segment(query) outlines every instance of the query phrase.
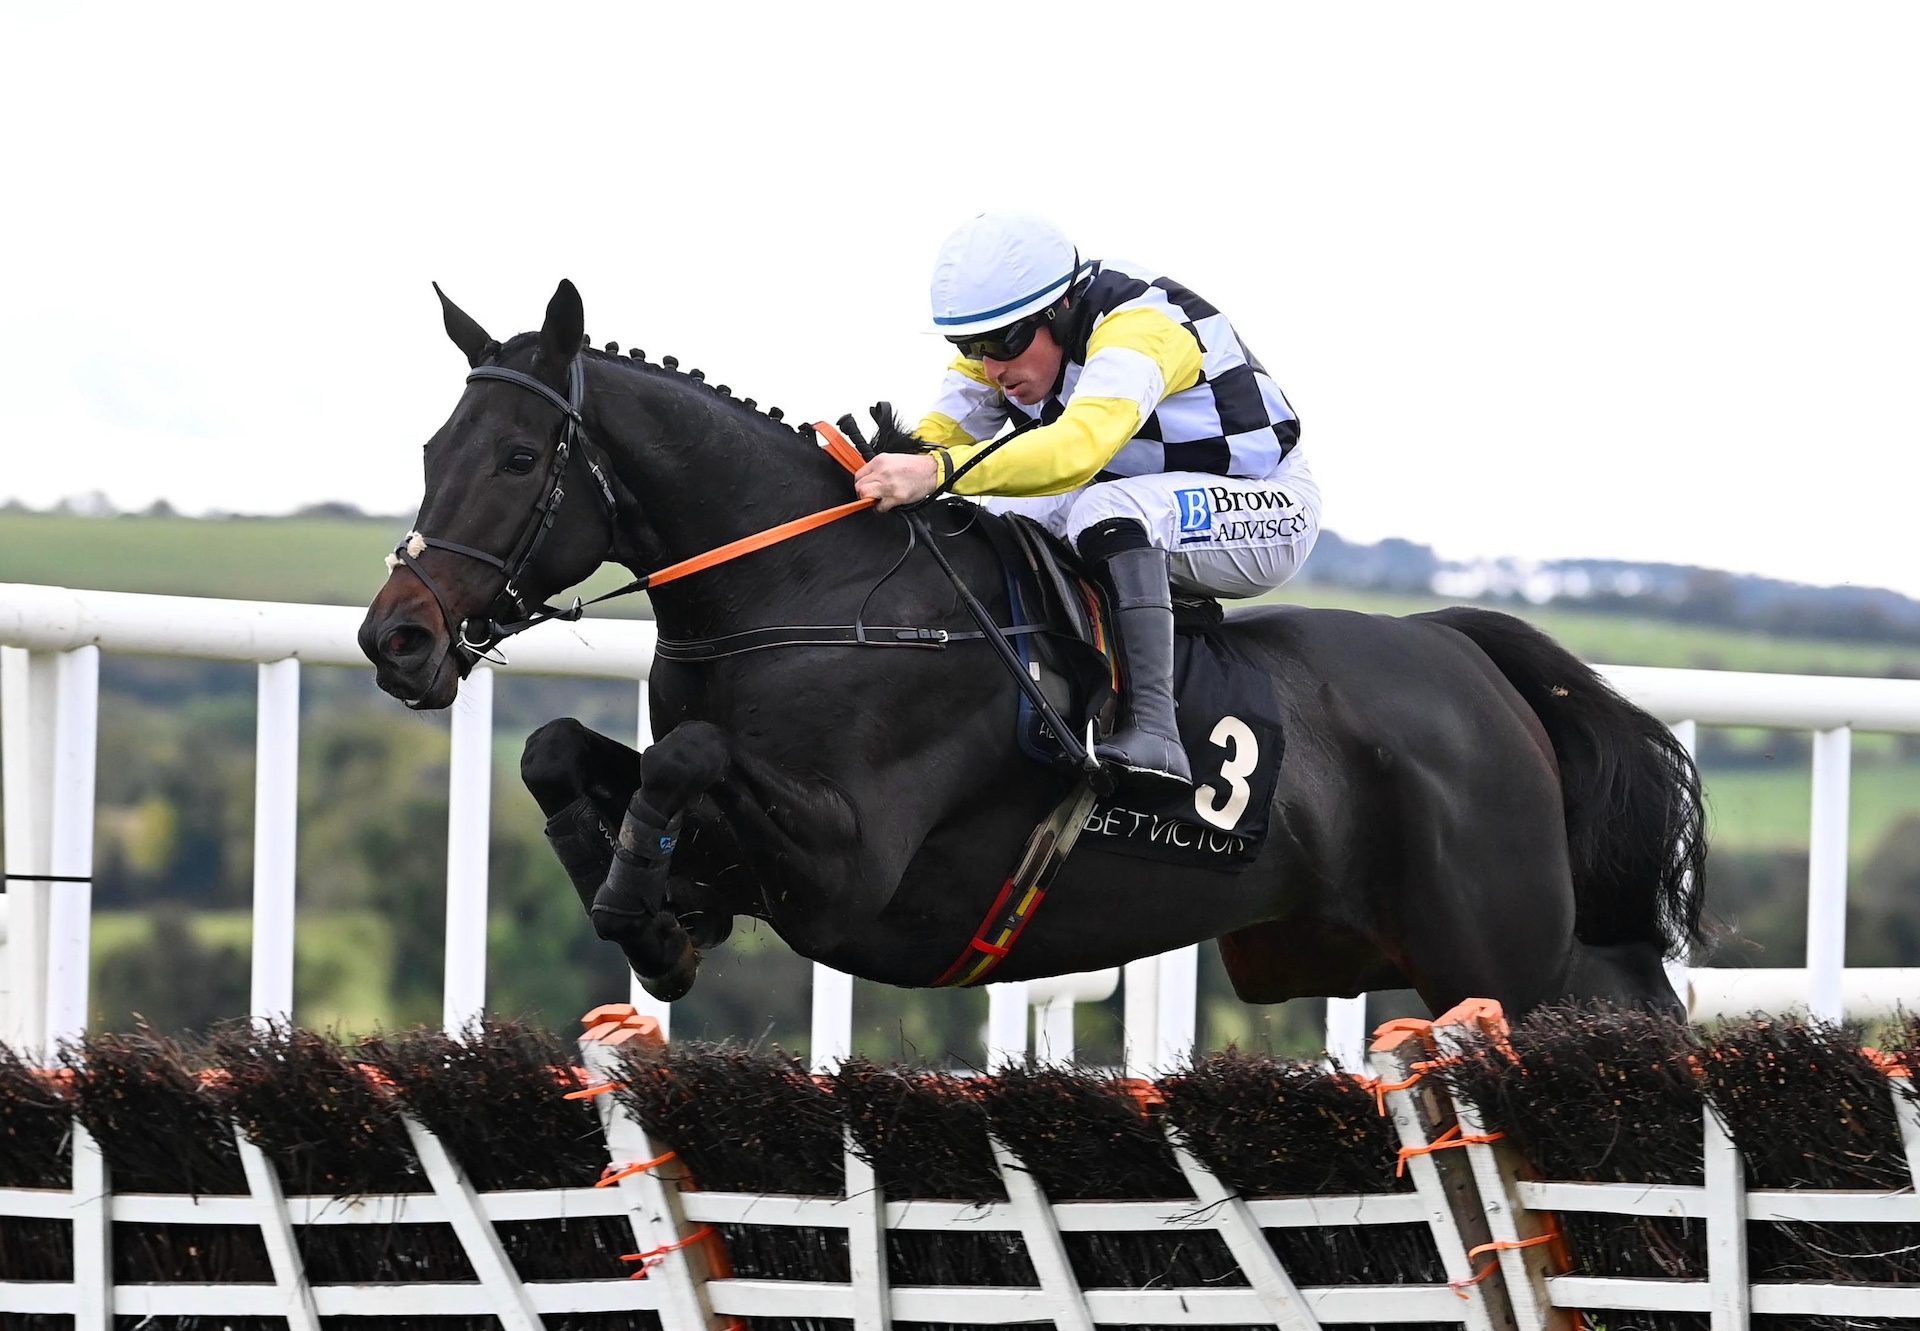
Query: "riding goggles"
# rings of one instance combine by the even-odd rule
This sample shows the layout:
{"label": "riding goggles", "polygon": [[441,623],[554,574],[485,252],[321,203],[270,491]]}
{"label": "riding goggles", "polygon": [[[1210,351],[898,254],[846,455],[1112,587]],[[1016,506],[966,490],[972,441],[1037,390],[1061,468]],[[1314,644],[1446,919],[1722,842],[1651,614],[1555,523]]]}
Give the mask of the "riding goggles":
{"label": "riding goggles", "polygon": [[1002,328],[990,332],[953,336],[948,338],[966,358],[976,361],[990,359],[1003,362],[1014,360],[1027,350],[1041,326],[1052,321],[1054,310],[1050,308],[1022,318]]}

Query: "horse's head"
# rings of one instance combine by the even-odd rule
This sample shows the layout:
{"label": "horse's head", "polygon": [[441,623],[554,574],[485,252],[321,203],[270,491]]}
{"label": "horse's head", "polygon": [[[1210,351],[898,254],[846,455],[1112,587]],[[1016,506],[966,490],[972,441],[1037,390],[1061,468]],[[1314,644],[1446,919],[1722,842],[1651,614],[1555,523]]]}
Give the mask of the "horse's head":
{"label": "horse's head", "polygon": [[575,287],[564,279],[551,299],[541,331],[499,344],[436,287],[448,336],[466,356],[472,372],[451,416],[425,445],[425,487],[414,530],[389,559],[389,578],[371,603],[359,633],[360,646],[375,666],[380,687],[420,710],[450,705],[463,678],[495,643],[534,614],[546,598],[588,576],[607,556],[615,539],[612,483],[580,426],[584,386],[582,303]]}

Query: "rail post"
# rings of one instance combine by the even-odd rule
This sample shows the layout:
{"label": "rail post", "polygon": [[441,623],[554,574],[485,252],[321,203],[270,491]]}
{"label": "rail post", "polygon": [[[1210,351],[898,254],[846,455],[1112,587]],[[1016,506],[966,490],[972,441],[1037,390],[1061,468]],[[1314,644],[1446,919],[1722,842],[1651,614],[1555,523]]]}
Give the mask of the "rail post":
{"label": "rail post", "polygon": [[0,649],[1,705],[5,713],[4,761],[7,901],[6,994],[2,1033],[15,1048],[33,1055],[48,1053],[60,1040],[81,1035],[87,1025],[99,652],[95,645],[83,645],[61,652]]}
{"label": "rail post", "polygon": [[51,873],[55,881],[48,913],[48,986],[46,1044],[49,1050],[62,1041],[84,1035],[88,1020],[95,787],[97,744],[99,648],[89,645],[62,654],[58,664],[54,730],[53,803],[51,814]]}
{"label": "rail post", "polygon": [[463,683],[453,705],[451,719],[443,1028],[455,1036],[484,1013],[485,1002],[493,719],[493,671],[486,665],[477,665]]}
{"label": "rail post", "polygon": [[300,677],[300,663],[296,657],[258,666],[254,830],[253,927],[251,950],[251,1015],[257,1020],[290,1019],[293,1007]]}
{"label": "rail post", "polygon": [[53,712],[58,657],[54,652],[3,646],[0,650],[0,751],[3,764],[7,928],[3,1003],[0,1012],[0,1039],[33,1057],[40,1051],[46,1028],[47,913],[52,884],[38,875],[50,874],[52,785],[42,775],[52,771],[54,743]]}
{"label": "rail post", "polygon": [[1812,814],[1809,859],[1808,927],[1807,931],[1808,1005],[1812,1017],[1835,1024],[1843,1020],[1842,975],[1844,966],[1846,898],[1848,873],[1851,728],[1842,726],[1814,733],[1812,759]]}

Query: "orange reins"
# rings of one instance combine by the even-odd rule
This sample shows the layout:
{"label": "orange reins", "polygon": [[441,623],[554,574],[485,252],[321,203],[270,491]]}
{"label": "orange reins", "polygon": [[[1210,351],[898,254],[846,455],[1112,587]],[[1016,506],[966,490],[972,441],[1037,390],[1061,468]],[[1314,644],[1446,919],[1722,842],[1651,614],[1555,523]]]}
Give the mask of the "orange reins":
{"label": "orange reins", "polygon": [[[871,507],[878,501],[871,499],[860,499],[801,517],[729,543],[643,576],[632,584],[632,590],[653,588],[785,541]],[[823,421],[815,423],[814,429],[823,441],[822,448],[851,474],[859,471],[866,461],[837,428]]]}

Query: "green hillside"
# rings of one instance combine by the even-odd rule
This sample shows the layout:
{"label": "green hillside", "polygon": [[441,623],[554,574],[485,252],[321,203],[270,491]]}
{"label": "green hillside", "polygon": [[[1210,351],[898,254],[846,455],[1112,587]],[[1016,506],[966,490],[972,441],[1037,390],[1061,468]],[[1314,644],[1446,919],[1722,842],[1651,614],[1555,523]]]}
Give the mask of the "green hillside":
{"label": "green hillside", "polygon": [[[0,581],[146,593],[323,604],[365,604],[385,580],[384,558],[407,532],[406,519],[233,518],[200,520],[142,516],[91,518],[23,513],[0,513]],[[617,570],[605,570],[587,585],[603,591],[628,580]],[[627,601],[623,613],[637,613]]]}
{"label": "green hillside", "polygon": [[[1790,637],[1700,625],[1649,616],[1629,616],[1552,605],[1520,606],[1497,604],[1531,622],[1587,660],[1609,664],[1748,671],[1886,677],[1920,677],[1920,646]],[[1299,604],[1353,609],[1376,613],[1407,614],[1433,609],[1445,603],[1438,598],[1375,593],[1309,583],[1289,585],[1271,599]]]}

